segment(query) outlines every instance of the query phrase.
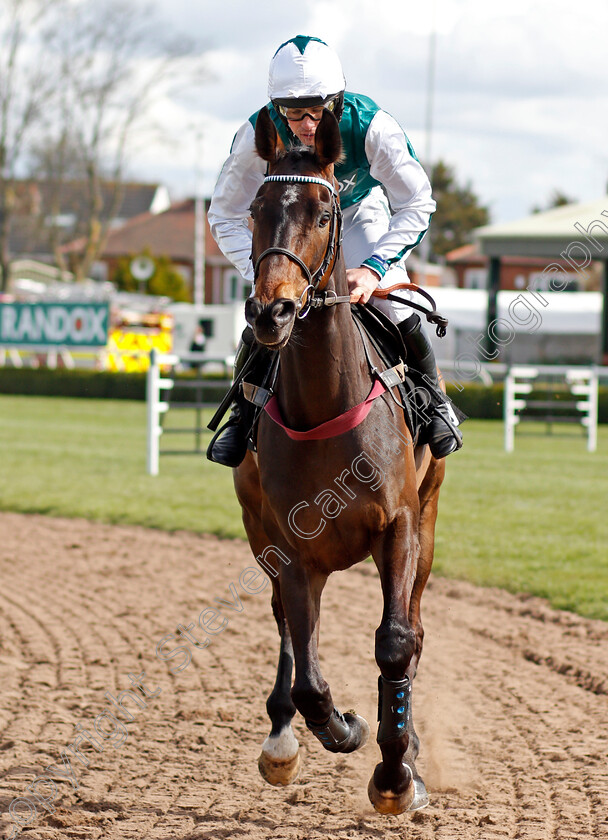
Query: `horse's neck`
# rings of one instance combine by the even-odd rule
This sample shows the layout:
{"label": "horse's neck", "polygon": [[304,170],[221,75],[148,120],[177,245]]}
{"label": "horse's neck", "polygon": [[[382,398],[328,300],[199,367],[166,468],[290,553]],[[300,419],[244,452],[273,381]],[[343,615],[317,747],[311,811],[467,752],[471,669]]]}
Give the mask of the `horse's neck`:
{"label": "horse's neck", "polygon": [[[277,395],[282,412],[287,424],[296,428],[308,428],[326,421],[340,414],[365,398],[370,388],[370,381],[366,365],[360,350],[360,339],[351,315],[349,304],[341,303],[331,308],[312,311],[302,323],[299,336],[281,351],[281,364]],[[347,294],[345,277],[336,289],[337,294]]]}

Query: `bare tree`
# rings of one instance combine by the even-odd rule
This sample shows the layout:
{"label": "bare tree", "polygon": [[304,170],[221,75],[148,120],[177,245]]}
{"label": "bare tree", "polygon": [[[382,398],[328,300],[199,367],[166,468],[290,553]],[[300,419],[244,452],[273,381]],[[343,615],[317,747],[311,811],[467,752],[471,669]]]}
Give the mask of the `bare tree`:
{"label": "bare tree", "polygon": [[50,38],[51,34],[50,23],[60,4],[60,0],[3,0],[0,6],[0,291],[6,291],[8,284],[9,250],[9,238],[16,199],[15,183],[18,167],[26,152],[30,136],[38,129],[52,103],[56,85],[48,66],[40,59],[42,42],[45,34]]}
{"label": "bare tree", "polygon": [[63,250],[65,231],[52,220],[59,217],[62,190],[67,180],[79,182],[81,192],[77,228],[83,246],[70,254],[77,280],[86,276],[102,251],[113,219],[122,201],[125,163],[137,144],[151,137],[153,126],[150,115],[153,105],[173,90],[201,84],[206,78],[202,57],[188,39],[173,39],[155,18],[153,8],[131,0],[0,0],[0,291],[8,285],[9,235],[14,208],[17,172],[28,154],[36,175],[45,179],[45,222],[58,267],[66,268]]}
{"label": "bare tree", "polygon": [[[39,219],[34,231],[35,239],[47,246],[54,257],[57,267],[63,272],[69,272],[69,266],[62,247],[65,243],[66,232],[61,220],[66,214],[70,222],[69,229],[71,233],[80,234],[80,225],[71,223],[72,218],[79,219],[81,201],[71,206],[66,200],[66,194],[72,184],[85,184],[85,174],[77,144],[62,130],[59,137],[45,135],[31,145],[29,156],[29,174],[43,189],[44,216]],[[60,124],[65,124],[63,119]]]}
{"label": "bare tree", "polygon": [[60,116],[57,127],[58,149],[71,145],[77,149],[84,176],[86,207],[83,220],[83,246],[72,266],[77,279],[85,277],[103,249],[112,220],[119,209],[123,194],[122,184],[125,162],[135,142],[151,131],[150,110],[158,98],[169,93],[174,85],[199,83],[206,77],[201,58],[195,55],[192,43],[183,39],[170,41],[155,20],[151,9],[123,0],[111,0],[102,4],[87,1],[71,7],[59,40],[62,86]]}

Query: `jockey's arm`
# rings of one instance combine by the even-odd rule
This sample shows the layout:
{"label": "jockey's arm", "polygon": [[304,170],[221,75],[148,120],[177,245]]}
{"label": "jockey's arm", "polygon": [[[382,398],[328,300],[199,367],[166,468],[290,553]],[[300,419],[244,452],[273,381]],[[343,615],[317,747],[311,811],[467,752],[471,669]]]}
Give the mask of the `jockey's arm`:
{"label": "jockey's arm", "polygon": [[254,129],[249,121],[240,128],[235,136],[229,156],[221,170],[211,201],[208,214],[209,225],[213,236],[223,254],[232,262],[245,279],[253,282],[253,268],[251,263],[252,235],[248,223],[250,205],[263,181],[267,163],[257,155],[255,148]]}
{"label": "jockey's arm", "polygon": [[389,266],[407,255],[412,248],[419,243],[427,229],[436,206],[431,193],[431,185],[424,169],[416,158],[413,150],[403,130],[396,120],[384,111],[379,111],[371,122],[366,135],[365,146],[366,155],[370,164],[370,174],[382,184],[388,197],[392,213],[388,229],[377,242],[374,248],[374,255],[362,265],[372,270],[381,280]]}

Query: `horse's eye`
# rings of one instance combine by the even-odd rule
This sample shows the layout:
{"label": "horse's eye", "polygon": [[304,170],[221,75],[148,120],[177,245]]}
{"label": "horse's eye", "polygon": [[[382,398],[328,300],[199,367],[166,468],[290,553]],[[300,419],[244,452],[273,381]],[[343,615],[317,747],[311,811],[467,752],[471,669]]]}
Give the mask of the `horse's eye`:
{"label": "horse's eye", "polygon": [[327,212],[321,216],[319,223],[321,227],[325,227],[329,222],[331,218],[331,214]]}

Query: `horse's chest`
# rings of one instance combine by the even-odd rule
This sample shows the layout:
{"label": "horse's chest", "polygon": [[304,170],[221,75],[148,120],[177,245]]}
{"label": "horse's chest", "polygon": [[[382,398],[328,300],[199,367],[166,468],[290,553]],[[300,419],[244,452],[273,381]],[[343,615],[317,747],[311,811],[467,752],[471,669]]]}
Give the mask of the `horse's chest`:
{"label": "horse's chest", "polygon": [[370,538],[385,527],[396,501],[387,492],[385,476],[372,462],[359,454],[350,459],[348,465],[331,471],[318,466],[312,475],[300,476],[299,482],[294,474],[290,480],[278,470],[261,482],[266,500],[265,511],[268,526],[278,527],[286,541],[301,553],[321,558],[326,554],[336,557],[336,549],[345,548],[344,569],[368,555]]}

